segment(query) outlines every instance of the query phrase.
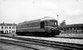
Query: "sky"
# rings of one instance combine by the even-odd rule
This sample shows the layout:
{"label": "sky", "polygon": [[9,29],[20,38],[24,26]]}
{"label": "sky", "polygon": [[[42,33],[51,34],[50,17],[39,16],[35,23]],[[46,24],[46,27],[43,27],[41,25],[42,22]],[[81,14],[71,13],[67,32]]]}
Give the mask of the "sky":
{"label": "sky", "polygon": [[[33,20],[40,19],[46,16],[53,17],[53,18],[58,19],[59,23],[60,24],[64,19],[66,22],[66,24],[78,24],[82,23],[83,25],[83,0],[0,0],[0,23],[4,22],[5,23],[16,23],[17,24],[24,21],[28,21]],[[57,15],[59,15],[58,18],[57,17]]]}

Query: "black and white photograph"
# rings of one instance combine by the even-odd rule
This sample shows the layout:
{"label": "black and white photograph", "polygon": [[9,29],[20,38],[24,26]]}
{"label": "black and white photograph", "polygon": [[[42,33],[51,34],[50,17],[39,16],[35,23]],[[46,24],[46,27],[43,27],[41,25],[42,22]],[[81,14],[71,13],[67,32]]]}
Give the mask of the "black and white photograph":
{"label": "black and white photograph", "polygon": [[82,50],[83,48],[83,0],[0,0],[0,50]]}

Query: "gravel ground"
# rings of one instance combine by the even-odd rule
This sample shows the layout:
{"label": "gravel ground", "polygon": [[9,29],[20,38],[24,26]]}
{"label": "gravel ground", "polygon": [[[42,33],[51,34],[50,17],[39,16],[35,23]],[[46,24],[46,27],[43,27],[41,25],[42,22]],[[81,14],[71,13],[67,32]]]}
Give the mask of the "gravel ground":
{"label": "gravel ground", "polygon": [[58,36],[70,37],[83,37],[83,33],[79,34],[81,33],[62,33]]}
{"label": "gravel ground", "polygon": [[[0,41],[0,50],[34,50],[32,49],[26,48],[18,46],[7,44],[1,43]],[[62,33],[58,36],[70,37],[83,37],[83,36],[82,32],[81,34],[71,33]],[[41,49],[39,50],[63,50],[61,49],[56,49],[58,48],[54,49],[48,47],[44,47],[36,46],[34,47],[40,47]]]}
{"label": "gravel ground", "polygon": [[[18,46],[7,44],[1,43],[0,41],[0,50],[34,50],[32,49],[26,48]],[[41,48],[38,50],[62,50],[64,49],[55,48],[45,47],[41,46],[37,46],[33,45],[32,47]],[[30,45],[29,44],[29,46],[30,46]]]}
{"label": "gravel ground", "polygon": [[33,50],[31,49],[22,47],[13,45],[8,44],[0,43],[0,50]]}

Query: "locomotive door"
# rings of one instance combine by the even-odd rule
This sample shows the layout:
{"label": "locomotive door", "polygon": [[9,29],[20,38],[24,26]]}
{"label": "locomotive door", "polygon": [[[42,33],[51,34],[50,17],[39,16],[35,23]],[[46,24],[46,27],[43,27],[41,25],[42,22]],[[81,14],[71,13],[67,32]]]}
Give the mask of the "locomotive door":
{"label": "locomotive door", "polygon": [[45,28],[45,24],[43,20],[41,23],[40,21],[40,28]]}

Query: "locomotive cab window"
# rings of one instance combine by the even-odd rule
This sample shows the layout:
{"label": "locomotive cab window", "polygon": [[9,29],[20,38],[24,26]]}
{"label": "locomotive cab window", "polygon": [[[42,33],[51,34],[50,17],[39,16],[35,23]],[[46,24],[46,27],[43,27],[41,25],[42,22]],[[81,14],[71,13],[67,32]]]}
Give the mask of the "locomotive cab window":
{"label": "locomotive cab window", "polygon": [[40,21],[40,28],[45,28],[45,24],[43,20],[41,23]]}
{"label": "locomotive cab window", "polygon": [[58,23],[54,20],[50,20],[49,25],[54,26],[58,25],[56,24]]}

